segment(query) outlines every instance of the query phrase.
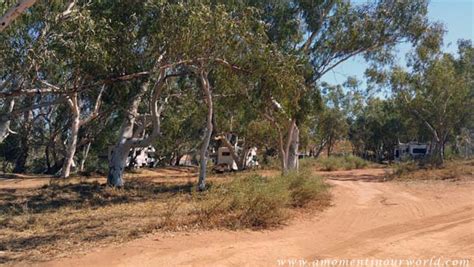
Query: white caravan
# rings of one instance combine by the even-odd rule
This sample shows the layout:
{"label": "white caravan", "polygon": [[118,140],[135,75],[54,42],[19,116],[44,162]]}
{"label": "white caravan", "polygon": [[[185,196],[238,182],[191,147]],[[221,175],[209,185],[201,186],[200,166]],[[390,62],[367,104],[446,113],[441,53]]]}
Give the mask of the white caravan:
{"label": "white caravan", "polygon": [[[238,165],[234,160],[228,147],[222,145],[218,148],[217,153],[216,164],[215,171],[223,171],[238,170]],[[257,147],[252,147],[247,151],[245,161],[245,166],[250,168],[255,167],[259,165],[257,158]],[[234,149],[239,157],[243,151],[241,144],[243,140],[239,140],[237,136],[233,134],[228,134],[227,139],[232,144]]]}
{"label": "white caravan", "polygon": [[395,147],[394,152],[394,160],[397,161],[401,161],[409,159],[418,159],[423,158],[427,155],[429,154],[429,145],[427,144],[420,143],[414,142],[410,142],[408,143],[399,143],[399,145]]}
{"label": "white caravan", "polygon": [[[220,147],[218,148],[217,157],[217,166],[221,166],[225,165],[226,166],[231,170],[238,170],[238,167],[231,154],[231,153],[227,147]],[[245,161],[245,166],[250,168],[255,167],[259,165],[257,158],[257,149],[258,148],[254,147],[250,149],[249,148]],[[238,156],[241,152],[242,154],[242,149],[238,147],[234,148],[235,149],[236,149]]]}
{"label": "white caravan", "polygon": [[152,167],[154,166],[156,162],[156,158],[155,154],[156,150],[153,146],[149,146],[144,148],[143,147],[135,148],[131,149],[131,150],[127,159],[127,166],[136,168],[145,167]]}

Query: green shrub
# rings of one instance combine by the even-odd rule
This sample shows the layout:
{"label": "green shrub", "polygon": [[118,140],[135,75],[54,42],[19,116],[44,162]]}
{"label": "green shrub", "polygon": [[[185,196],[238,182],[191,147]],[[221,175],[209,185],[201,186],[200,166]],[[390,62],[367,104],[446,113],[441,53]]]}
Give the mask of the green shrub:
{"label": "green shrub", "polygon": [[317,176],[311,175],[308,169],[303,169],[298,173],[289,173],[288,175],[280,177],[280,179],[284,179],[288,184],[288,188],[290,192],[290,204],[295,207],[302,207],[306,205],[310,202],[316,200],[321,200],[327,198],[326,192],[328,187],[321,178]]}
{"label": "green shrub", "polygon": [[234,229],[237,228],[266,228],[279,225],[287,219],[287,208],[302,207],[314,200],[328,200],[327,187],[319,177],[312,176],[308,171],[302,171],[298,173],[291,173],[287,175],[270,178],[263,177],[258,175],[252,175],[239,179],[235,179],[228,184],[214,185],[206,193],[195,195],[197,206],[195,213],[199,224],[210,227],[215,226],[222,226]]}
{"label": "green shrub", "polygon": [[388,177],[389,179],[404,180],[451,180],[464,179],[469,177],[473,177],[474,171],[474,161],[464,160],[449,160],[441,167],[421,161],[417,161],[401,162],[393,165],[393,172]]}
{"label": "green shrub", "polygon": [[333,156],[322,158],[318,158],[315,165],[318,166],[321,170],[326,171],[344,170],[359,169],[366,168],[369,164],[369,162],[359,157],[351,155],[345,156]]}
{"label": "green shrub", "polygon": [[220,225],[232,228],[264,228],[274,226],[279,224],[286,219],[285,213],[283,209],[289,201],[289,193],[286,189],[283,183],[274,182],[275,180],[256,175],[252,175],[239,179],[235,179],[230,183],[211,187],[198,201],[199,208],[197,209],[198,215],[198,219],[202,224],[215,225]]}
{"label": "green shrub", "polygon": [[413,161],[409,161],[407,162],[403,162],[397,163],[393,165],[393,174],[396,176],[401,176],[410,173],[419,169],[419,165],[415,162]]}

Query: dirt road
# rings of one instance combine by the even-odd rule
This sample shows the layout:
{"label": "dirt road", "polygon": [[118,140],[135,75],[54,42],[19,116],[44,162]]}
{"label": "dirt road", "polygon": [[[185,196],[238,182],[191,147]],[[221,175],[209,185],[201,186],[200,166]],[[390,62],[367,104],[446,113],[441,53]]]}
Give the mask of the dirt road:
{"label": "dirt road", "polygon": [[173,236],[154,235],[117,246],[97,249],[86,255],[81,255],[42,264],[39,266],[167,266],[171,265],[212,266],[278,266],[278,260],[295,259],[304,259],[309,260],[333,258],[345,259],[376,258],[381,259],[390,258],[401,259],[441,257],[453,259],[470,258],[474,255],[474,183],[470,182],[388,183],[381,182],[384,170],[374,169],[331,173],[330,180],[334,197],[333,205],[325,211],[309,218],[294,219],[289,225],[276,230],[259,232],[249,231],[242,232],[218,231],[184,234]]}

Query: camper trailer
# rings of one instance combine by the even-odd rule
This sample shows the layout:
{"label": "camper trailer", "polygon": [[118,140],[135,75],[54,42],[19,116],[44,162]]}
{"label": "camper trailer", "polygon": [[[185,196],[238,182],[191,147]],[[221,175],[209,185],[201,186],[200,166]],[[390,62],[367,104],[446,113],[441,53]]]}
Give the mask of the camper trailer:
{"label": "camper trailer", "polygon": [[423,158],[427,155],[429,154],[429,145],[427,144],[420,143],[414,142],[410,142],[408,143],[399,143],[399,145],[395,147],[394,152],[394,160],[397,161],[402,161],[410,159],[419,159]]}
{"label": "camper trailer", "polygon": [[[154,167],[156,163],[157,162],[155,153],[156,151],[154,147],[153,146],[150,146],[146,147],[142,147],[132,148],[130,151],[126,161],[126,166],[129,167],[133,168],[148,167]],[[109,149],[108,158],[110,161],[112,154],[112,152],[114,147],[110,145]]]}
{"label": "camper trailer", "polygon": [[[215,161],[216,166],[213,170],[221,172],[226,171],[238,170],[238,165],[234,160],[228,147],[221,144],[217,150]],[[257,148],[253,147],[248,150],[246,154],[245,163],[245,167],[257,167],[259,164],[257,158]],[[240,140],[235,134],[228,134],[227,139],[233,146],[233,148],[239,156],[243,151],[242,144],[244,140]]]}
{"label": "camper trailer", "polygon": [[127,166],[135,168],[146,167],[152,167],[155,165],[156,159],[155,154],[156,150],[153,146],[150,146],[146,147],[140,147],[131,149],[129,155],[127,159]]}

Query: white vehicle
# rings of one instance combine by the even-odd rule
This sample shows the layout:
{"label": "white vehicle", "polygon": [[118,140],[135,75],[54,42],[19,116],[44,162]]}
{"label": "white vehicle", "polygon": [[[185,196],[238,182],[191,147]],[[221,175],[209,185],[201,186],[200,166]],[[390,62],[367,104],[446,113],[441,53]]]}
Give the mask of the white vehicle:
{"label": "white vehicle", "polygon": [[[221,172],[225,171],[238,170],[238,165],[235,161],[231,154],[231,152],[227,146],[222,145],[217,149],[216,165],[215,170]],[[246,167],[255,167],[259,166],[257,158],[257,147],[253,147],[246,151],[245,164]],[[243,153],[243,150],[240,144],[242,140],[239,140],[237,136],[233,134],[229,134],[227,138],[232,145],[234,150],[240,158],[241,153]]]}
{"label": "white vehicle", "polygon": [[147,146],[149,147],[141,148],[135,148],[131,149],[130,153],[127,159],[127,164],[128,166],[137,168],[144,167],[153,167],[156,161],[155,153],[156,151],[154,147],[152,146]]}
{"label": "white vehicle", "polygon": [[423,158],[427,155],[429,154],[429,145],[427,144],[420,143],[414,142],[411,142],[407,143],[399,143],[399,144],[394,150],[394,157],[395,161],[403,161],[409,159],[418,159]]}
{"label": "white vehicle", "polygon": [[[217,159],[217,164],[215,165],[223,165],[227,166],[229,170],[238,170],[238,166],[236,162],[234,160],[231,154],[231,153],[227,147],[220,147],[218,148]],[[245,166],[248,167],[255,167],[259,166],[259,164],[257,158],[257,149],[258,148],[254,147],[247,151],[247,155],[245,161]],[[236,148],[237,154],[238,154],[242,153],[242,149],[238,147]]]}

